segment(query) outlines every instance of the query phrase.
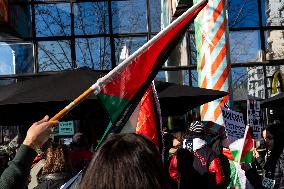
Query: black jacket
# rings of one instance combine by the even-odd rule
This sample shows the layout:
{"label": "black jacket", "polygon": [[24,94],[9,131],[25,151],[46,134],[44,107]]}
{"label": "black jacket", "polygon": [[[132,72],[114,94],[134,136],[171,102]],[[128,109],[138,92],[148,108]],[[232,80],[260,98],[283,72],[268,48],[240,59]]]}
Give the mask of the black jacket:
{"label": "black jacket", "polygon": [[37,153],[31,148],[27,146],[22,144],[19,149],[19,150],[16,154],[15,158],[9,163],[9,167],[5,169],[1,176],[0,183],[0,189],[23,189],[27,187],[27,183],[29,175],[30,175],[30,171],[33,159],[36,157]]}
{"label": "black jacket", "polygon": [[41,176],[39,179],[39,185],[34,188],[35,189],[59,189],[65,182],[69,180],[70,176],[70,174],[60,173],[52,173],[54,174],[49,174]]}
{"label": "black jacket", "polygon": [[[209,148],[209,147],[205,146],[194,152],[190,152],[185,149],[178,149],[176,157],[171,162],[171,164],[177,164],[178,179],[179,185],[179,189],[187,189],[193,187],[193,186],[197,188],[204,189],[209,189],[223,188],[224,176],[220,160],[214,152]],[[173,172],[175,170],[171,170],[170,175],[174,175]],[[176,161],[177,163],[173,162]]]}
{"label": "black jacket", "polygon": [[271,188],[269,186],[270,181],[275,181],[273,189],[284,189],[284,150],[283,150],[279,157],[275,160],[274,158],[270,157],[268,157],[263,170],[263,178],[261,178],[257,173],[255,168],[251,169],[248,171],[246,171],[246,175],[251,184],[256,188],[263,189]]}

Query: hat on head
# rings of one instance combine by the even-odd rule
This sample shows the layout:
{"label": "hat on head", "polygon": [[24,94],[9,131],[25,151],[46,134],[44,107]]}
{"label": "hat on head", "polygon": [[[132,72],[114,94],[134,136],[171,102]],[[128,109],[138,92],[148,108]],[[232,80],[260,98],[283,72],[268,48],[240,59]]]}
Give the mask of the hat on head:
{"label": "hat on head", "polygon": [[203,135],[204,133],[204,126],[202,122],[198,121],[195,121],[191,123],[188,129],[189,133],[189,134],[198,135]]}

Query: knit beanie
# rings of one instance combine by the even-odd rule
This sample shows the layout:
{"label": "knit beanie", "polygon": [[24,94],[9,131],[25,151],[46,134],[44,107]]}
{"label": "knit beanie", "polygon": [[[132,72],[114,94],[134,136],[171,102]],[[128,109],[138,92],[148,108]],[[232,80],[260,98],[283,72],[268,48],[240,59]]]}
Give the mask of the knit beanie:
{"label": "knit beanie", "polygon": [[199,137],[203,137],[204,135],[204,126],[202,122],[200,121],[195,121],[191,123],[187,129],[187,135],[189,135],[193,138]]}

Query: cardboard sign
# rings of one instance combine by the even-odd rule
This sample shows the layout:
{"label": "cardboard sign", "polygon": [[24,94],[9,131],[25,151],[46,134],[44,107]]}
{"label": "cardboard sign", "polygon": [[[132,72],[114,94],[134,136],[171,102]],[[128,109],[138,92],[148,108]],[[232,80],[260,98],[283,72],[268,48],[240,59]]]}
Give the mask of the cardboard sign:
{"label": "cardboard sign", "polygon": [[257,140],[260,140],[261,138],[261,130],[262,126],[261,125],[261,114],[260,105],[260,101],[254,100],[247,100],[247,124],[252,128],[253,132],[253,138]]}
{"label": "cardboard sign", "polygon": [[230,141],[234,141],[238,139],[243,138],[245,131],[245,126],[243,116],[243,114],[241,113],[226,109],[227,108],[221,107],[225,128],[228,138]]}

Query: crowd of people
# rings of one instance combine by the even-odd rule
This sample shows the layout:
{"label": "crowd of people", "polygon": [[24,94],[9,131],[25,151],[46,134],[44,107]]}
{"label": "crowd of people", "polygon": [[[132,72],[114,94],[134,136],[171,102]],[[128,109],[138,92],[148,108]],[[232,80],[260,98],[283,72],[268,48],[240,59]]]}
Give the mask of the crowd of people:
{"label": "crowd of people", "polygon": [[[161,153],[153,142],[144,136],[132,133],[116,134],[111,134],[94,154],[89,151],[83,137],[79,136],[72,145],[72,149],[68,149],[59,141],[50,141],[49,137],[54,127],[58,126],[58,121],[49,121],[48,115],[41,120],[33,124],[27,132],[26,137],[17,152],[14,158],[3,172],[0,181],[0,189],[26,189],[31,179],[30,172],[32,167],[40,161],[43,160],[42,166],[37,174],[37,189],[73,188],[84,189],[185,189],[195,188],[208,189],[240,188],[229,183],[237,183],[232,180],[232,174],[229,161],[225,154],[225,150],[228,145],[226,135],[219,138],[223,147],[220,151],[216,152],[212,146],[206,142],[205,137],[204,127],[200,121],[195,121],[190,124],[184,133],[179,135],[171,134],[164,135],[165,141],[165,152]],[[240,165],[251,187],[258,189],[284,189],[284,153],[283,148],[284,144],[283,125],[277,123],[266,126],[263,132],[263,137],[267,150],[264,158],[262,160],[259,153],[255,150],[253,163]],[[44,153],[38,154],[39,148]],[[261,174],[256,170],[261,169]],[[83,150],[80,146],[84,146]]]}

